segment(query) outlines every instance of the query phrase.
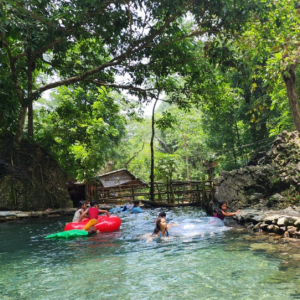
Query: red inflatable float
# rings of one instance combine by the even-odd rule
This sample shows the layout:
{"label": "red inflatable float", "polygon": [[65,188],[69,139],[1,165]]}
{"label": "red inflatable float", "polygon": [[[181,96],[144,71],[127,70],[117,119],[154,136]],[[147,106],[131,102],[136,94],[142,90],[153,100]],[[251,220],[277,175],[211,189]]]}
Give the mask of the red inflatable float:
{"label": "red inflatable float", "polygon": [[[108,216],[110,217],[104,216],[99,216],[98,219],[98,223],[94,226],[101,232],[110,232],[115,231],[119,229],[121,225],[121,220],[119,217],[115,216]],[[90,219],[83,219],[83,221],[81,222],[72,222],[65,225],[64,231],[66,231],[76,229],[82,229],[86,225],[89,220]]]}

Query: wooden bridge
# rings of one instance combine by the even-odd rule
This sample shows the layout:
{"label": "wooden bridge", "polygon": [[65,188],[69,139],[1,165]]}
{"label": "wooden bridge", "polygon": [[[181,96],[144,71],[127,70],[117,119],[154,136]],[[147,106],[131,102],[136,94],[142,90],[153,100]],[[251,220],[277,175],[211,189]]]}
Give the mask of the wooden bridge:
{"label": "wooden bridge", "polygon": [[171,181],[167,183],[157,182],[154,183],[154,199],[151,199],[150,194],[150,184],[136,185],[116,186],[112,188],[97,187],[89,197],[91,199],[96,199],[99,203],[112,204],[123,204],[132,200],[138,200],[147,206],[166,207],[189,206],[203,206],[213,185],[213,181]]}

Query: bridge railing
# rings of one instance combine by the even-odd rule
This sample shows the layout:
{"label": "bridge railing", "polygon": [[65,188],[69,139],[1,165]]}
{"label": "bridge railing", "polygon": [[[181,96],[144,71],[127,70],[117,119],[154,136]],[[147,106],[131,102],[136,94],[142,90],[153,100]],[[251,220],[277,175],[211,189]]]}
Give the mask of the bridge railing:
{"label": "bridge railing", "polygon": [[111,203],[118,204],[122,204],[130,201],[131,200],[139,200],[146,204],[160,206],[170,206],[193,205],[203,205],[213,185],[213,181],[171,181],[166,183],[158,182],[154,182],[154,198],[151,200],[150,191],[150,184],[146,186],[126,185],[109,188],[98,187],[90,197],[97,199],[99,203],[103,203],[107,204]]}

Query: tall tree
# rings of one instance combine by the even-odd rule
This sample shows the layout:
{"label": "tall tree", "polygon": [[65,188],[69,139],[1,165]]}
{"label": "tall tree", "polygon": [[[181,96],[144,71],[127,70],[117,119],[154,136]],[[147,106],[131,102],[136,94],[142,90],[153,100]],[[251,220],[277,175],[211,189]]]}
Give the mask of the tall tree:
{"label": "tall tree", "polygon": [[[187,71],[185,67],[189,62],[193,62],[195,58],[191,56],[190,51],[193,47],[192,38],[198,36],[208,39],[217,35],[221,32],[240,29],[242,23],[253,9],[258,10],[260,2],[239,0],[213,1],[188,0],[136,1],[90,1],[76,0],[72,1],[34,0],[2,0],[0,4],[1,8],[0,21],[0,55],[5,58],[1,63],[7,66],[10,72],[9,85],[14,87],[14,95],[18,100],[18,113],[15,135],[17,143],[21,140],[27,112],[28,112],[28,135],[33,136],[33,103],[45,91],[62,86],[83,82],[94,85],[126,89],[146,100],[145,93],[157,88],[145,86],[145,81],[152,73],[162,77],[174,72],[185,75]],[[193,20],[194,25],[188,29],[182,25],[182,20],[188,14]],[[44,81],[38,76],[41,71],[51,77],[51,82]],[[121,84],[117,81],[115,75],[123,76],[128,73]],[[162,88],[168,90],[168,86]],[[2,112],[2,118],[6,117]],[[261,5],[265,6],[264,0]]]}
{"label": "tall tree", "polygon": [[[279,90],[285,88],[286,92],[285,96],[288,100],[293,123],[295,128],[300,132],[300,126],[299,91],[298,86],[300,81],[298,67],[300,59],[300,48],[299,44],[300,28],[299,24],[300,20],[299,14],[300,12],[299,1],[282,0],[269,3],[270,12],[262,18],[257,17],[253,19],[244,26],[246,30],[239,40],[238,45],[243,52],[244,58],[253,62],[253,69],[257,69],[253,74],[254,78],[261,77],[268,90],[269,94],[273,96],[275,101],[278,100],[278,95],[283,93]],[[279,101],[284,101],[281,96]],[[260,64],[260,68],[256,67]]]}

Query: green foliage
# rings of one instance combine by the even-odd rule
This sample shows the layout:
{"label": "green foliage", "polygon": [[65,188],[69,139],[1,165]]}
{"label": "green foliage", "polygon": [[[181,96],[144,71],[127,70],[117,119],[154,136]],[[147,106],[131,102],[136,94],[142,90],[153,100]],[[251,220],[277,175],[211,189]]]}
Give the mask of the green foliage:
{"label": "green foliage", "polygon": [[[270,142],[269,135],[274,136],[284,129],[292,130],[295,120],[288,99],[290,93],[283,79],[288,80],[295,75],[295,86],[299,88],[299,13],[294,1],[261,1],[257,0],[195,1],[174,0],[125,2],[89,1],[76,0],[72,1],[32,0],[30,4],[17,0],[1,0],[0,19],[0,134],[22,136],[26,112],[41,96],[43,92],[57,88],[50,102],[42,98],[34,107],[35,140],[52,153],[69,176],[84,179],[94,175],[111,159],[115,162],[115,168],[125,167],[147,182],[149,177],[151,125],[148,118],[133,121],[127,125],[125,134],[125,119],[117,92],[124,89],[129,91],[126,97],[131,117],[136,114],[131,94],[142,103],[163,95],[165,103],[156,111],[155,166],[155,179],[198,179],[204,175],[203,161],[219,160],[219,169],[232,169],[247,163],[254,152],[264,150]],[[28,129],[33,124],[28,116]],[[107,91],[104,87],[116,89]]]}
{"label": "green foliage", "polygon": [[125,119],[119,114],[120,108],[115,102],[115,100],[104,88],[96,90],[85,91],[81,88],[71,89],[62,86],[53,97],[53,101],[49,102],[52,107],[38,109],[36,115],[37,130],[35,138],[42,145],[55,156],[62,168],[67,171],[70,177],[82,180],[94,176],[105,163],[113,153],[115,147],[124,133]]}

